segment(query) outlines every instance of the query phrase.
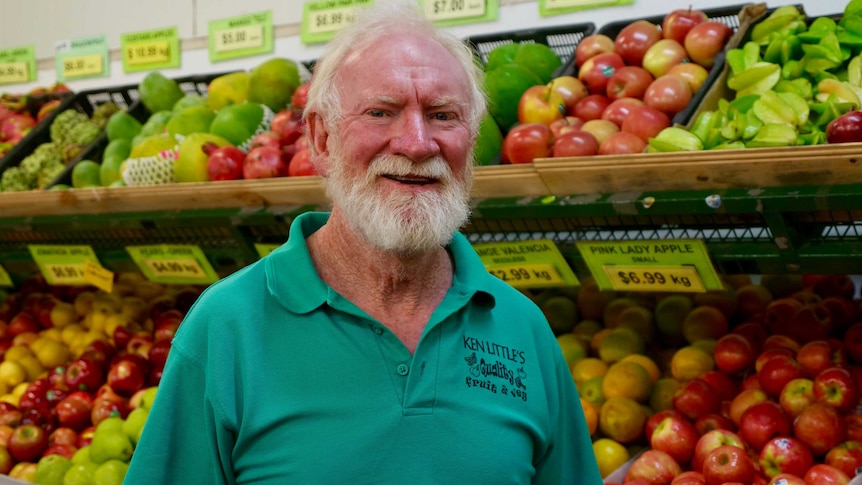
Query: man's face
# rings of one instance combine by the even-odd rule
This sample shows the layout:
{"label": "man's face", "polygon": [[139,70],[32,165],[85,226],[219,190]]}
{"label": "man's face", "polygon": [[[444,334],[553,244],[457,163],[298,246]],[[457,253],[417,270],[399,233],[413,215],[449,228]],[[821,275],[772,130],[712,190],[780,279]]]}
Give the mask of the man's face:
{"label": "man's face", "polygon": [[337,73],[344,117],[331,134],[328,142],[327,187],[334,201],[357,229],[374,245],[386,250],[408,254],[422,253],[447,243],[469,215],[469,195],[472,178],[472,145],[468,121],[469,106],[467,74],[450,54],[437,43],[408,33],[387,37],[385,43],[378,43],[349,57]]}

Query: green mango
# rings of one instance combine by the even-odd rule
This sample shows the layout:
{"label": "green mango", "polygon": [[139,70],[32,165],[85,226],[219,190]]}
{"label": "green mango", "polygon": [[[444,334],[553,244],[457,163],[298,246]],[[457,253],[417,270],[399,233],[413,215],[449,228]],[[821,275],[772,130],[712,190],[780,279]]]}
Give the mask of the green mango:
{"label": "green mango", "polygon": [[250,73],[248,88],[248,101],[260,103],[269,107],[273,112],[277,112],[288,107],[294,92],[300,85],[301,81],[297,64],[292,60],[281,58],[272,58],[255,67]]}
{"label": "green mango", "polygon": [[520,98],[529,87],[542,84],[541,79],[526,67],[514,63],[500,66],[486,74],[484,83],[489,103],[489,111],[505,133],[518,123],[518,106]]}
{"label": "green mango", "polygon": [[172,109],[173,113],[178,113],[187,108],[193,107],[194,106],[207,105],[208,103],[207,99],[199,94],[187,94],[175,103]]}
{"label": "green mango", "polygon": [[166,77],[158,71],[154,71],[147,74],[138,87],[141,101],[150,113],[166,110],[171,110],[176,102],[186,95],[181,89],[176,81]]}
{"label": "green mango", "polygon": [[473,154],[475,165],[482,166],[496,164],[500,164],[500,153],[503,141],[503,137],[498,125],[491,115],[486,115],[481,122],[477,139]]}
{"label": "green mango", "polygon": [[142,123],[126,111],[118,111],[111,116],[108,121],[105,128],[109,142],[120,139],[130,140],[139,134],[142,128]]}
{"label": "green mango", "polygon": [[211,124],[215,117],[215,113],[210,109],[208,105],[200,105],[187,108],[177,113],[175,112],[168,122],[166,126],[167,133],[172,136],[177,135],[187,135],[193,133],[208,132]]}
{"label": "green mango", "polygon": [[161,134],[163,133],[168,122],[173,115],[173,111],[160,111],[152,114],[142,126],[140,134],[144,137]]}
{"label": "green mango", "polygon": [[265,113],[264,106],[258,103],[248,102],[243,104],[226,106],[217,112],[210,126],[209,132],[225,139],[235,146],[241,146],[252,138],[264,121]]}
{"label": "green mango", "polygon": [[250,77],[248,72],[242,71],[223,75],[216,78],[211,81],[208,86],[208,95],[207,100],[208,104],[213,111],[218,111],[226,106],[243,103],[248,100],[248,95],[249,81]]}

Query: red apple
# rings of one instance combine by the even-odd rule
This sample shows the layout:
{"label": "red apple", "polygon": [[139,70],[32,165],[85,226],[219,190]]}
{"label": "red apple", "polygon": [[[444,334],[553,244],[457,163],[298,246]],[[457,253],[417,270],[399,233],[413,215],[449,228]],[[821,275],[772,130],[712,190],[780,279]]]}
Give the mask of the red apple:
{"label": "red apple", "polygon": [[694,420],[701,416],[717,412],[720,407],[720,397],[717,391],[705,381],[697,378],[682,383],[675,391],[672,400],[673,409],[689,419]]}
{"label": "red apple", "polygon": [[9,336],[14,337],[21,334],[28,333],[37,333],[42,330],[41,326],[37,323],[36,319],[32,314],[25,311],[20,311],[13,317],[6,328],[6,332]]}
{"label": "red apple", "polygon": [[856,290],[854,281],[848,274],[829,274],[827,275],[821,275],[817,278],[812,287],[812,291],[821,298],[825,298],[829,296],[842,296],[848,299],[853,299]]}
{"label": "red apple", "polygon": [[682,44],[688,32],[696,25],[709,19],[705,12],[693,9],[690,7],[686,9],[677,9],[670,12],[664,17],[661,30],[663,38],[672,39]]}
{"label": "red apple", "polygon": [[699,435],[703,435],[710,431],[720,429],[732,431],[736,431],[738,428],[729,417],[718,413],[711,413],[698,417],[694,424]]}
{"label": "red apple", "polygon": [[616,70],[609,78],[606,87],[606,94],[610,99],[614,100],[622,98],[631,98],[642,99],[649,85],[653,82],[654,78],[648,71],[638,65],[627,65]]}
{"label": "red apple", "polygon": [[857,315],[856,303],[850,299],[840,296],[827,296],[821,300],[821,304],[828,310],[832,318],[833,328],[842,335],[850,326],[856,323]]}
{"label": "red apple", "polygon": [[48,433],[43,429],[33,424],[22,424],[15,429],[9,439],[8,450],[13,458],[18,462],[36,462],[48,446]]}
{"label": "red apple", "polygon": [[659,423],[667,417],[674,416],[684,418],[680,413],[672,409],[666,409],[650,415],[647,419],[644,428],[644,435],[647,442],[651,441],[652,434],[657,427]]}
{"label": "red apple", "polygon": [[814,465],[804,474],[803,479],[807,485],[847,485],[850,481],[850,477],[842,471],[830,465],[820,463]]}
{"label": "red apple", "polygon": [[693,424],[685,418],[681,416],[667,416],[658,425],[651,436],[650,445],[652,449],[662,451],[668,454],[680,465],[687,465],[692,458],[699,436]]}
{"label": "red apple", "polygon": [[843,348],[838,348],[826,340],[814,340],[804,344],[797,353],[796,358],[799,363],[808,376],[813,378],[828,367],[839,366],[846,366],[847,362],[846,354],[844,353]]}
{"label": "red apple", "polygon": [[702,473],[695,471],[685,471],[674,478],[670,485],[705,485],[705,479]]}
{"label": "red apple", "polygon": [[679,76],[671,74],[665,74],[654,80],[648,87],[643,97],[645,104],[665,113],[670,117],[683,110],[688,106],[691,101],[693,93],[687,81]]}
{"label": "red apple", "polygon": [[[124,400],[116,400],[109,398],[98,398],[94,400],[93,408],[91,412],[91,419],[93,426],[97,427],[99,423],[111,416],[118,416],[125,419],[129,412],[127,402]],[[83,430],[80,434],[83,435]]]}
{"label": "red apple", "polygon": [[586,86],[576,77],[569,75],[564,75],[553,78],[549,84],[550,88],[560,94],[563,100],[564,110],[567,113],[571,111],[575,103],[589,94]]}
{"label": "red apple", "polygon": [[671,456],[664,452],[652,449],[648,449],[635,458],[632,462],[625,476],[625,483],[637,480],[641,480],[648,485],[661,485],[670,483],[676,476],[682,473],[682,468]]}
{"label": "red apple", "polygon": [[857,474],[856,470],[862,466],[862,442],[852,441],[846,441],[840,444],[828,451],[824,459],[824,463],[832,466],[842,471],[849,476],[854,476]]}
{"label": "red apple", "polygon": [[862,322],[851,325],[846,331],[843,338],[844,348],[849,358],[856,363],[862,363]]}
{"label": "red apple", "polygon": [[752,368],[756,357],[755,349],[749,339],[737,333],[730,333],[718,339],[715,346],[713,354],[716,366],[721,372],[732,375],[737,374]]}
{"label": "red apple", "polygon": [[778,397],[787,383],[795,379],[807,377],[800,364],[794,358],[787,356],[776,356],[765,363],[757,374],[762,388],[773,397]]}
{"label": "red apple", "polygon": [[862,110],[854,110],[839,116],[827,124],[826,135],[828,143],[845,143],[858,142],[862,141]]}
{"label": "red apple", "polygon": [[10,425],[4,424],[0,426],[0,446],[7,447],[9,439],[15,428]]}
{"label": "red apple", "polygon": [[82,448],[86,446],[89,446],[92,440],[95,430],[95,426],[90,426],[79,433],[79,438],[77,444],[77,448]]}
{"label": "red apple", "polygon": [[847,428],[847,439],[857,441],[862,443],[862,415],[852,411],[851,413],[844,415],[845,421]]}
{"label": "red apple", "polygon": [[621,127],[625,119],[631,111],[638,107],[644,106],[644,102],[640,99],[626,97],[628,98],[619,98],[612,101],[604,110],[601,115],[601,119],[608,120],[614,122],[617,126]]}
{"label": "red apple", "polygon": [[601,53],[609,53],[614,52],[614,40],[603,34],[592,34],[583,38],[577,45],[575,49],[576,66],[581,67],[589,59]]}
{"label": "red apple", "polygon": [[722,445],[713,450],[706,456],[702,468],[707,485],[720,485],[733,482],[748,484],[753,482],[755,474],[755,466],[745,449],[731,445]]}
{"label": "red apple", "polygon": [[664,113],[654,108],[647,106],[642,106],[636,109],[633,109],[623,122],[620,130],[634,134],[642,139],[645,143],[649,143],[649,138],[655,137],[660,132],[671,125],[670,118]]}
{"label": "red apple", "polygon": [[0,447],[0,474],[9,475],[11,471],[16,464],[14,459],[11,455],[6,446],[2,446],[4,447]]}
{"label": "red apple", "polygon": [[49,446],[60,444],[73,446],[77,448],[78,432],[71,428],[61,426],[52,431],[49,435]]}
{"label": "red apple", "polygon": [[171,341],[167,340],[162,340],[154,343],[148,353],[148,359],[152,368],[157,369],[163,369],[171,347]]}
{"label": "red apple", "polygon": [[665,75],[671,74],[680,76],[688,83],[692,93],[697,93],[706,81],[709,71],[704,67],[698,64],[688,62],[674,65],[670,67]]}
{"label": "red apple", "polygon": [[553,142],[553,146],[552,157],[570,157],[589,156],[596,155],[598,151],[598,143],[595,137],[591,133],[581,130],[567,132],[563,134]]}
{"label": "red apple", "polygon": [[750,406],[742,415],[739,424],[739,434],[746,442],[756,450],[761,450],[765,444],[776,437],[789,435],[792,429],[791,419],[784,411],[779,404],[772,401],[763,401]]}
{"label": "red apple", "polygon": [[538,123],[533,123],[524,125],[518,125],[514,127],[509,131],[504,139],[502,149],[510,163],[531,163],[534,159],[550,157],[552,152],[551,145],[551,133],[550,128],[546,125]]}
{"label": "red apple", "polygon": [[555,139],[567,132],[579,130],[584,123],[584,121],[574,116],[566,116],[557,120],[556,120],[549,125],[552,134],[552,138]]}
{"label": "red apple", "polygon": [[671,66],[685,62],[688,58],[688,54],[682,44],[674,40],[668,39],[662,39],[651,46],[644,55],[642,66],[656,78],[665,75]]}
{"label": "red apple", "polygon": [[800,414],[806,408],[816,401],[813,390],[813,380],[805,378],[798,378],[792,380],[785,385],[779,396],[779,404],[790,416],[794,418]]}
{"label": "red apple", "polygon": [[769,400],[765,391],[759,388],[752,388],[750,389],[744,389],[731,401],[728,412],[729,416],[734,423],[738,426],[742,415],[746,410],[755,404]]}
{"label": "red apple", "polygon": [[552,122],[563,117],[565,113],[564,106],[564,101],[562,95],[548,85],[537,85],[528,88],[520,97],[518,108],[518,119],[521,124],[538,123],[548,125]]}
{"label": "red apple", "polygon": [[769,480],[767,485],[807,485],[803,479],[799,476],[793,474],[787,473],[780,473]]}
{"label": "red apple", "polygon": [[611,135],[600,144],[598,152],[599,155],[629,154],[638,153],[642,153],[646,147],[646,143],[634,134],[620,131]]}
{"label": "red apple", "polygon": [[766,443],[760,451],[758,460],[767,476],[774,477],[779,474],[786,473],[802,477],[805,473],[814,463],[814,459],[810,450],[801,442],[793,437],[781,436],[772,439]]}
{"label": "red apple", "polygon": [[79,432],[91,424],[91,420],[92,404],[81,399],[70,397],[66,397],[55,406],[54,411],[60,426],[69,428]]}
{"label": "red apple", "polygon": [[626,64],[633,66],[640,66],[647,50],[654,44],[662,39],[662,31],[654,24],[646,20],[636,20],[625,26],[616,36],[614,41],[615,51],[622,57]]}
{"label": "red apple", "polygon": [[739,382],[726,373],[716,370],[712,370],[703,374],[698,378],[704,381],[714,389],[715,389],[719,397],[720,401],[731,401],[739,392]]}
{"label": "red apple", "polygon": [[837,409],[840,413],[845,414],[854,408],[859,404],[860,394],[859,384],[849,370],[841,367],[831,367],[822,371],[815,377],[813,386],[815,398],[818,402],[823,402]]}
{"label": "red apple", "polygon": [[608,97],[603,94],[591,94],[578,101],[570,114],[584,121],[584,122],[595,119],[600,119],[604,111],[610,105],[611,101]]}
{"label": "red apple", "polygon": [[70,460],[78,449],[76,446],[67,444],[56,444],[54,445],[49,445],[42,453],[41,457],[45,457],[54,454],[62,456]]}
{"label": "red apple", "polygon": [[795,352],[788,348],[772,348],[767,350],[762,350],[757,356],[755,360],[755,372],[759,374],[764,365],[771,360],[775,358],[786,358],[795,359]]}
{"label": "red apple", "polygon": [[614,52],[605,52],[597,55],[587,60],[580,68],[578,74],[578,79],[582,81],[586,86],[589,92],[593,94],[606,94],[608,81],[613,74],[619,69],[625,66],[625,63],[620,55]]}
{"label": "red apple", "polygon": [[727,25],[718,21],[707,20],[696,25],[688,32],[684,40],[683,45],[690,58],[693,62],[708,68],[712,67],[716,56],[722,51],[727,40],[733,34],[733,30]]}
{"label": "red apple", "polygon": [[747,449],[743,440],[736,432],[728,430],[712,430],[701,436],[696,443],[691,464],[691,469],[698,471],[702,471],[704,462],[709,453],[718,447],[727,445],[739,447],[744,450]]}
{"label": "red apple", "polygon": [[844,420],[835,408],[818,402],[803,410],[796,418],[793,423],[793,435],[807,446],[815,456],[823,456],[831,449],[844,441],[846,430]]}
{"label": "red apple", "polygon": [[762,323],[754,322],[747,322],[738,325],[731,330],[731,333],[742,335],[750,341],[756,353],[760,352],[763,344],[769,335],[769,330]]}

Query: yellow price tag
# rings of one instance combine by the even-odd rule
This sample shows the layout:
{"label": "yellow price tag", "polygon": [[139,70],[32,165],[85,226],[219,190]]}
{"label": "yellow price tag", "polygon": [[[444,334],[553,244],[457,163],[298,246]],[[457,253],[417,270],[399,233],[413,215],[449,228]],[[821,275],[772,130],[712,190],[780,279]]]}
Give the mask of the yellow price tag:
{"label": "yellow price tag", "polygon": [[52,285],[85,285],[89,284],[85,277],[84,263],[47,263],[42,266],[46,272],[44,275],[47,282]]}
{"label": "yellow price tag", "polygon": [[111,293],[113,288],[114,274],[112,271],[106,269],[97,263],[92,261],[87,261],[83,263],[84,279],[90,284],[108,293]]}
{"label": "yellow price tag", "polygon": [[126,64],[131,65],[143,65],[168,62],[171,60],[170,43],[168,40],[155,40],[157,41],[140,42],[131,44],[126,47],[124,53]]}
{"label": "yellow price tag", "polygon": [[264,42],[263,31],[263,25],[257,24],[241,27],[231,28],[220,31],[215,34],[215,48],[216,52],[224,52],[245,49],[257,48],[263,46]]}
{"label": "yellow price tag", "polygon": [[0,84],[23,83],[29,81],[29,70],[27,62],[22,61],[18,62],[10,62],[0,63]]}
{"label": "yellow price tag", "polygon": [[438,21],[460,19],[485,16],[486,10],[486,0],[425,0],[424,4],[424,9],[426,17],[433,21]]}
{"label": "yellow price tag", "polygon": [[563,279],[553,265],[545,263],[534,263],[530,264],[520,264],[498,265],[488,268],[488,272],[515,287],[520,288],[551,286],[560,286],[565,284]]}
{"label": "yellow price tag", "polygon": [[207,274],[195,258],[177,258],[169,259],[165,258],[153,259],[148,258],[143,260],[144,265],[156,276],[162,278],[193,278],[207,279]]}
{"label": "yellow price tag", "polygon": [[85,76],[97,75],[102,73],[104,69],[102,54],[92,54],[86,55],[68,57],[63,60],[63,76],[67,78]]}
{"label": "yellow price tag", "polygon": [[355,7],[342,7],[322,10],[313,13],[308,17],[307,32],[310,34],[319,34],[333,32],[337,31],[355,20]]}
{"label": "yellow price tag", "polygon": [[545,0],[545,7],[548,9],[581,8],[586,7],[593,7],[611,4],[615,4],[618,0]]}
{"label": "yellow price tag", "polygon": [[636,291],[687,292],[706,292],[695,266],[629,266],[607,265],[603,267],[614,290]]}

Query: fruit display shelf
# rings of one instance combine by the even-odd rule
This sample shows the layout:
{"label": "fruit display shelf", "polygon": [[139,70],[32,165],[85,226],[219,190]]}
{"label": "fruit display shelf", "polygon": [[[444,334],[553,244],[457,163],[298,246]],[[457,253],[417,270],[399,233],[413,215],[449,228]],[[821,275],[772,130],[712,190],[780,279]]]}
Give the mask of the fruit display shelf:
{"label": "fruit display shelf", "polygon": [[485,34],[469,37],[464,40],[481,60],[483,64],[487,64],[489,54],[494,48],[511,43],[538,43],[546,45],[560,58],[564,67],[574,56],[575,49],[580,41],[585,37],[595,32],[595,26],[592,22],[579,24],[555,26],[489,34]]}
{"label": "fruit display shelf", "polygon": [[[857,167],[862,144],[852,144],[729,151],[544,159],[532,164],[477,167],[473,196],[473,218],[464,231],[473,242],[517,241],[544,238],[554,240],[579,275],[588,274],[574,243],[580,240],[654,240],[688,238],[703,239],[719,271],[727,274],[807,273],[862,273],[862,175]],[[91,244],[105,267],[117,271],[134,268],[124,246],[146,243],[199,244],[219,275],[225,275],[258,259],[256,243],[277,244],[285,240],[291,219],[304,211],[325,209],[328,205],[321,179],[315,176],[258,180],[46,191],[0,194],[0,264],[15,277],[30,274],[35,268],[27,249],[28,244]]]}

